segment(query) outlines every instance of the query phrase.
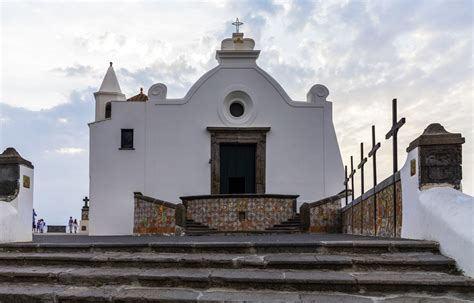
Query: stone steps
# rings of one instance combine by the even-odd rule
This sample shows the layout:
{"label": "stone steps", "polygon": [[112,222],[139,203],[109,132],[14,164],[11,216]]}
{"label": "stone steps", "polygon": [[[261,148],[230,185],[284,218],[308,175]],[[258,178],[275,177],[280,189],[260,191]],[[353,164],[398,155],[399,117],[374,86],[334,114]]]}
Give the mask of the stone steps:
{"label": "stone steps", "polygon": [[0,282],[19,283],[41,283],[84,286],[95,286],[118,285],[156,287],[187,287],[200,289],[219,288],[280,290],[295,291],[335,291],[351,293],[388,291],[393,292],[423,292],[446,293],[450,292],[469,293],[474,290],[474,282],[466,277],[437,272],[354,272],[307,270],[234,269],[197,268],[156,268],[152,269],[136,268],[105,268],[83,267],[77,268],[54,266],[20,267],[15,266],[1,266],[0,271]]}
{"label": "stone steps", "polygon": [[299,214],[296,214],[294,217],[287,220],[279,224],[276,224],[271,227],[266,229],[268,231],[277,231],[293,233],[297,232],[301,232],[301,223]]}
{"label": "stone steps", "polygon": [[429,302],[442,303],[448,302],[455,303],[464,303],[471,302],[469,295],[458,294],[455,296],[443,294],[392,294],[388,295],[378,294],[346,294],[330,292],[316,292],[312,291],[304,292],[282,291],[254,290],[210,289],[206,290],[185,288],[145,287],[137,286],[104,286],[100,287],[88,286],[74,286],[57,284],[53,286],[49,284],[39,283],[28,285],[21,283],[0,283],[0,297],[3,303],[36,302],[116,302],[195,302],[199,301],[212,302],[277,302],[310,303],[321,302],[384,303],[406,302],[411,303]]}
{"label": "stone steps", "polygon": [[337,255],[315,254],[268,254],[264,255],[248,254],[211,254],[159,253],[102,252],[84,253],[47,253],[0,253],[0,266],[61,266],[82,267],[86,266],[99,267],[174,268],[233,268],[292,269],[322,269],[336,271],[370,271],[374,270],[383,271],[435,271],[456,274],[456,268],[454,260],[438,254],[428,253],[408,253],[373,255],[367,254],[351,254]]}
{"label": "stone steps", "polygon": [[458,273],[453,260],[439,254],[438,243],[427,241],[393,240],[383,239],[342,241],[247,241],[210,242],[213,238],[207,237],[200,241],[184,241],[176,237],[173,242],[113,243],[21,243],[0,245],[0,302],[81,302],[90,301],[141,302],[145,300],[155,300],[193,302],[197,299],[248,301],[281,301],[304,302],[303,298],[312,298],[318,302],[337,302],[351,299],[374,303],[374,296],[380,296],[383,300],[409,293],[424,294],[430,298],[451,297],[458,299],[474,299],[474,281]]}
{"label": "stone steps", "polygon": [[192,236],[210,236],[208,235],[217,236],[229,236],[242,235],[246,236],[259,235],[270,235],[293,234],[299,234],[303,232],[299,229],[267,229],[263,230],[240,231],[223,231],[215,230],[209,231],[205,230],[201,231],[187,231],[185,235]]}
{"label": "stone steps", "polygon": [[188,235],[196,235],[212,233],[218,231],[214,228],[211,228],[208,226],[199,222],[197,222],[191,219],[186,219],[186,224],[185,233]]}
{"label": "stone steps", "polygon": [[376,240],[332,241],[292,242],[234,242],[230,241],[224,242],[162,242],[140,243],[107,243],[103,242],[95,243],[20,243],[0,244],[0,252],[94,252],[98,251],[109,252],[115,251],[142,252],[199,253],[240,253],[245,254],[268,253],[323,253],[327,254],[356,253],[376,254],[402,252],[426,252],[439,253],[439,244],[433,241],[391,240]]}

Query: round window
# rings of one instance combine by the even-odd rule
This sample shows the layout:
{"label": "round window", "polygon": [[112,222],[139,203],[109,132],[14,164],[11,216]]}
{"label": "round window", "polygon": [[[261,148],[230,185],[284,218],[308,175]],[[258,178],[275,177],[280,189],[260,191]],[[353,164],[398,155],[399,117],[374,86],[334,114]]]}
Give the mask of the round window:
{"label": "round window", "polygon": [[244,113],[244,106],[239,102],[235,102],[231,104],[229,109],[232,116],[237,117],[239,117],[243,115]]}

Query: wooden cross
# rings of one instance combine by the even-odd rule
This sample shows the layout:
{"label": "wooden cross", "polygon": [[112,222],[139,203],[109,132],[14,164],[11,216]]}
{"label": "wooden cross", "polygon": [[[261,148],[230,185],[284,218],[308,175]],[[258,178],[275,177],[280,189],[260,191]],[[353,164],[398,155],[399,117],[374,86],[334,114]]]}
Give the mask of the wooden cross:
{"label": "wooden cross", "polygon": [[374,189],[377,183],[377,178],[376,159],[376,153],[377,151],[381,146],[380,142],[376,143],[375,142],[375,125],[372,125],[372,148],[368,155],[368,157],[372,157],[373,161],[373,185]]}
{"label": "wooden cross", "polygon": [[236,33],[239,33],[239,27],[245,23],[241,22],[240,22],[238,18],[236,18],[236,21],[231,24],[234,25],[236,28]]}
{"label": "wooden cross", "polygon": [[[387,139],[393,137],[393,178],[395,178],[395,174],[398,170],[398,153],[397,138],[398,130],[405,124],[406,120],[405,118],[401,118],[397,123],[397,99],[392,99],[392,127],[385,137]],[[396,237],[397,231],[397,214],[396,191],[396,184],[397,183],[393,182],[393,221],[394,231],[393,236]]]}
{"label": "wooden cross", "polygon": [[85,198],[83,200],[85,203],[85,207],[88,207],[88,202],[90,201],[88,197],[86,195]]}
{"label": "wooden cross", "polygon": [[352,201],[354,201],[354,179],[353,177],[356,172],[356,171],[353,167],[353,156],[350,157],[351,167],[351,172],[349,176],[349,177],[351,180],[351,191]]}
{"label": "wooden cross", "polygon": [[361,171],[361,196],[364,192],[364,165],[365,165],[367,161],[367,157],[364,157],[363,147],[363,143],[360,143],[361,155],[361,161],[358,165],[358,169],[362,170]]}
{"label": "wooden cross", "polygon": [[398,170],[398,153],[397,138],[398,130],[405,124],[406,120],[405,118],[401,118],[397,123],[397,99],[393,99],[392,102],[392,127],[385,137],[387,140],[393,137],[393,173],[396,173]]}
{"label": "wooden cross", "polygon": [[[380,142],[376,143],[374,142],[376,141],[375,136],[375,125],[372,125],[372,148],[368,155],[368,157],[372,157],[373,161],[373,185],[374,191],[377,184],[377,176],[376,159],[376,155],[377,151],[381,146]],[[377,228],[377,206],[376,195],[374,195],[374,210],[373,214],[374,218],[374,233],[376,236]]]}
{"label": "wooden cross", "polygon": [[348,203],[348,182],[349,178],[348,180],[347,169],[347,165],[345,165],[345,179],[344,183],[345,189],[345,203],[346,207]]}

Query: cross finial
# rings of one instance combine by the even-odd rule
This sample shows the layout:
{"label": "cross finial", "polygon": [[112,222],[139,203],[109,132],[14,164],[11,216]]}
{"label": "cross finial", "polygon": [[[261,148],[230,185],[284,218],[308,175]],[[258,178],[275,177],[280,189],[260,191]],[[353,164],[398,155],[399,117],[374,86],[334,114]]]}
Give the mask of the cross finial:
{"label": "cross finial", "polygon": [[236,33],[239,33],[239,27],[245,23],[241,22],[240,22],[238,18],[236,18],[236,21],[231,24],[234,25],[236,28]]}
{"label": "cross finial", "polygon": [[88,197],[86,196],[83,200],[85,203],[85,207],[88,207],[88,202],[90,201]]}

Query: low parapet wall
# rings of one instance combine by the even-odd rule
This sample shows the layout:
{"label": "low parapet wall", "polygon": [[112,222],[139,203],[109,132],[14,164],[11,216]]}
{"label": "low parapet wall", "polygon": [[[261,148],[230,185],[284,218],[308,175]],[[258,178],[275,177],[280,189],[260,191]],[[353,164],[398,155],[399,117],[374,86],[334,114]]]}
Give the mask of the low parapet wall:
{"label": "low parapet wall", "polygon": [[248,194],[239,194],[231,195],[216,195],[196,196],[180,197],[186,209],[186,217],[220,231],[260,231],[293,218],[296,213],[296,203],[297,195]]}
{"label": "low parapet wall", "polygon": [[183,214],[182,205],[179,205],[145,196],[140,193],[135,193],[134,198],[134,228],[133,230],[134,234],[175,234],[176,228],[177,225],[181,225]]}
{"label": "low parapet wall", "polygon": [[344,192],[318,201],[310,203],[304,203],[300,208],[300,213],[302,228],[303,230],[315,233],[340,233],[342,228],[341,223],[341,200],[344,196]]}
{"label": "low parapet wall", "polygon": [[[400,174],[396,173],[383,181],[346,206],[342,210],[342,229],[343,233],[352,234],[376,236],[389,237],[400,237],[402,222],[402,208],[401,189]],[[396,192],[396,206],[394,202],[394,189]],[[396,207],[396,212],[393,211]]]}

